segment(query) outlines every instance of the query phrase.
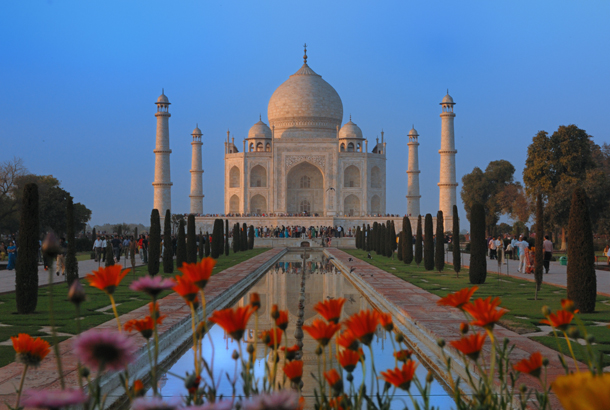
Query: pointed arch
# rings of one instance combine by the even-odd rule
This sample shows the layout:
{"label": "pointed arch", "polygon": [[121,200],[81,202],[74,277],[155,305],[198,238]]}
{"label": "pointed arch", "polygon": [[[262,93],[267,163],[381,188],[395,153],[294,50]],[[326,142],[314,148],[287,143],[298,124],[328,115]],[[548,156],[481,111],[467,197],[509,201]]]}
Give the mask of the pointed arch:
{"label": "pointed arch", "polygon": [[239,188],[240,186],[240,179],[241,174],[239,169],[237,166],[233,166],[230,170],[229,177],[229,187],[232,188]]}

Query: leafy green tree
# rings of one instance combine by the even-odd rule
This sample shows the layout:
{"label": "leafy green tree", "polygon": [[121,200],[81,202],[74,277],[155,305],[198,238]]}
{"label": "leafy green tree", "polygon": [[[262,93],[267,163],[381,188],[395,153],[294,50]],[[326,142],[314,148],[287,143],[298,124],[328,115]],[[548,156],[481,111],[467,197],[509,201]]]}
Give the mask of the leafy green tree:
{"label": "leafy green tree", "polygon": [[[177,268],[181,268],[185,262],[187,264],[187,250],[186,245],[185,224],[183,219],[179,221],[178,233],[177,237],[176,260],[176,264]],[[172,247],[171,240],[165,243],[165,247]]]}
{"label": "leafy green tree", "polygon": [[19,189],[23,190],[23,185],[18,186],[18,180],[28,173],[21,158],[15,157],[0,164],[0,232],[5,231],[14,232],[18,230],[19,224],[19,216],[18,212],[20,205]]}
{"label": "leafy green tree", "polygon": [[68,285],[71,285],[73,281],[79,277],[78,268],[78,262],[76,258],[76,247],[74,227],[74,211],[73,200],[71,196],[68,196],[66,211],[66,217],[67,233],[66,237],[67,241],[67,252],[65,261],[66,273],[66,278]]}
{"label": "leafy green tree", "polygon": [[409,218],[405,216],[403,219],[403,230],[404,234],[403,245],[403,262],[410,265],[413,260],[413,236],[412,232],[411,225]]}
{"label": "leafy green tree", "polygon": [[431,214],[426,214],[425,219],[424,229],[425,233],[424,238],[424,268],[429,271],[434,269],[434,249],[433,226],[433,222]]}
{"label": "leafy green tree", "polygon": [[21,207],[21,218],[19,228],[19,249],[17,255],[15,284],[17,312],[21,314],[29,314],[36,310],[38,295],[38,255],[40,230],[39,221],[39,201],[38,188],[36,184],[27,184],[24,188]]}
{"label": "leafy green tree", "polygon": [[187,253],[186,262],[189,263],[197,263],[197,249],[196,236],[195,217],[193,214],[189,214],[187,220],[187,238],[186,249]]}
{"label": "leafy green tree", "polygon": [[151,276],[158,274],[159,270],[160,248],[161,239],[160,222],[160,217],[158,209],[153,209],[151,213],[151,225],[149,233],[148,256],[148,271]]}
{"label": "leafy green tree", "polygon": [[444,261],[444,223],[443,212],[439,210],[437,214],[436,236],[435,257],[435,266],[438,272],[443,272],[445,262]]}
{"label": "leafy green tree", "polygon": [[422,243],[423,239],[422,230],[422,224],[421,215],[419,215],[418,218],[418,223],[416,232],[415,253],[414,258],[415,262],[419,268],[419,266],[422,260]]}
{"label": "leafy green tree", "polygon": [[469,276],[470,282],[472,284],[481,284],[485,283],[487,273],[486,264],[487,244],[485,236],[485,210],[483,205],[479,203],[472,204],[470,224],[471,242],[471,250]]}
{"label": "leafy green tree", "polygon": [[461,269],[461,260],[460,237],[460,230],[458,212],[457,205],[453,205],[453,221],[452,244],[453,267],[456,274],[459,278],[459,273]]}
{"label": "leafy green tree", "polygon": [[583,188],[578,188],[573,192],[568,229],[570,237],[570,245],[568,249],[567,282],[567,297],[575,302],[575,307],[582,313],[592,313],[595,309],[597,286],[594,256],[593,236],[587,195]]}
{"label": "leafy green tree", "polygon": [[[172,235],[171,236],[172,228],[172,222],[171,213],[169,209],[167,209],[165,214],[164,223],[164,228],[163,239],[165,244],[167,245],[163,247],[163,271],[168,274],[173,273],[174,269],[173,250],[173,246],[171,245]],[[171,246],[167,246],[168,242]]]}
{"label": "leafy green tree", "polygon": [[536,227],[535,250],[535,263],[534,276],[536,285],[535,300],[537,300],[537,295],[541,287],[543,279],[543,248],[544,226],[544,216],[542,194],[539,192],[537,196],[536,207]]}

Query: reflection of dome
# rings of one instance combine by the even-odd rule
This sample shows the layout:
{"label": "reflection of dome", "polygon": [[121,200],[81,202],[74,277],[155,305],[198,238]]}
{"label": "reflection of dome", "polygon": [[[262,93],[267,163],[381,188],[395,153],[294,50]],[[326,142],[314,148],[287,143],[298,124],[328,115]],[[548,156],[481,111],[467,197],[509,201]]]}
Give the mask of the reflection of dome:
{"label": "reflection of dome", "polygon": [[454,104],[453,98],[447,93],[447,94],[443,99],[441,104]]}
{"label": "reflection of dome", "polygon": [[350,117],[350,121],[344,125],[341,129],[339,133],[339,138],[355,138],[362,139],[363,135],[361,130],[356,124],[352,122]]}
{"label": "reflection of dome", "polygon": [[272,138],[272,135],[271,130],[262,120],[258,120],[260,121],[258,122],[251,127],[248,133],[248,138]]}
{"label": "reflection of dome", "polygon": [[[343,116],[343,107],[341,99],[333,87],[312,70],[308,65],[304,64],[298,71],[276,89],[269,102],[268,109],[268,117],[270,124],[278,129],[285,129],[293,127],[323,129],[336,133],[336,128],[341,125]],[[317,135],[327,137],[329,135]]]}

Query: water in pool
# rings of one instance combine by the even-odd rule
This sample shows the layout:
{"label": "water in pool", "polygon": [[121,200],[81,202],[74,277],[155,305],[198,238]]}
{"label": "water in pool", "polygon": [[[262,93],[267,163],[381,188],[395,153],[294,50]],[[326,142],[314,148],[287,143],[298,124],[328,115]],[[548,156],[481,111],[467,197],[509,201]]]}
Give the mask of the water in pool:
{"label": "water in pool", "polygon": [[[341,320],[361,310],[372,308],[368,301],[341,272],[319,252],[307,252],[303,264],[303,252],[289,252],[257,281],[234,306],[244,306],[249,303],[250,293],[256,292],[260,295],[261,305],[259,312],[259,331],[273,328],[270,314],[272,305],[277,304],[280,310],[289,311],[288,346],[296,344],[295,333],[299,312],[299,300],[301,296],[301,281],[304,276],[304,306],[303,319],[305,325],[309,325],[317,318],[322,318],[312,307],[319,301],[341,297],[346,299]],[[229,397],[234,393],[225,373],[233,380],[236,362],[231,356],[238,348],[238,344],[228,336],[220,326],[212,326],[203,343],[203,356],[213,368],[219,393]],[[159,392],[165,397],[177,397],[185,394],[184,382],[174,375],[184,376],[186,372],[193,372],[193,351],[188,349],[159,379]],[[306,398],[306,408],[312,409],[315,402],[313,391],[317,384],[311,373],[318,375],[318,356],[314,353],[318,343],[304,331],[302,359],[304,363],[302,395]],[[384,371],[395,366],[391,335],[379,326],[372,345],[377,372]],[[431,392],[433,405],[444,409],[452,407],[453,401],[444,388],[435,379]],[[259,341],[254,374],[263,378],[266,360],[271,364],[270,352],[266,358],[264,346]],[[411,400],[404,391],[396,389],[392,409],[412,408]],[[255,323],[253,314],[244,336],[244,342],[254,341]],[[366,375],[367,390],[370,389],[371,362],[368,357],[370,352],[365,348],[367,368]],[[418,378],[423,381],[429,371],[420,363],[416,372]],[[362,379],[362,369],[355,369],[354,374],[354,386],[359,386]],[[238,377],[237,395],[242,392]],[[413,385],[410,392],[415,395],[419,394]],[[340,368],[335,358],[331,366]],[[281,370],[278,370],[278,380],[282,379]],[[278,369],[282,367],[281,358]]]}

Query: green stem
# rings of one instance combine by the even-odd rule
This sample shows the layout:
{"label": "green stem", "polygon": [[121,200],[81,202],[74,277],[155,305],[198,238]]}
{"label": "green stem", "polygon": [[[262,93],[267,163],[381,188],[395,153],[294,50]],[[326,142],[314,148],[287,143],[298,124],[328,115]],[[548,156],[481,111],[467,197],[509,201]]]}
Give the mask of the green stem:
{"label": "green stem", "polygon": [[492,331],[488,330],[487,332],[490,338],[492,351],[491,349],[491,359],[489,375],[489,386],[491,390],[491,388],[493,384],[494,372],[496,357],[496,349],[494,336]]}
{"label": "green stem", "polygon": [[15,409],[19,409],[20,398],[22,394],[24,382],[28,368],[28,364],[25,364],[20,382],[17,396],[15,405]]}
{"label": "green stem", "polygon": [[109,296],[113,310],[118,326],[119,333],[123,332],[122,331],[122,328],[118,313],[116,306],[116,304],[112,294],[109,294]]}
{"label": "green stem", "polygon": [[574,361],[574,363],[578,372],[580,372],[577,360],[576,360],[574,352],[570,341],[566,333],[564,332],[563,332],[571,355]]}
{"label": "green stem", "polygon": [[[80,304],[77,303],[75,306],[76,312],[76,319],[77,335],[80,335],[81,331],[80,316]],[[82,369],[80,360],[77,360],[77,372],[78,372],[77,376],[78,384],[81,391],[83,388],[81,373],[81,369]]]}
{"label": "green stem", "polygon": [[49,266],[49,284],[48,288],[49,300],[49,312],[54,352],[55,353],[60,380],[61,390],[65,389],[65,385],[63,372],[61,359],[55,327],[55,323],[53,311],[53,286],[54,288],[53,279],[53,262],[51,262]]}

